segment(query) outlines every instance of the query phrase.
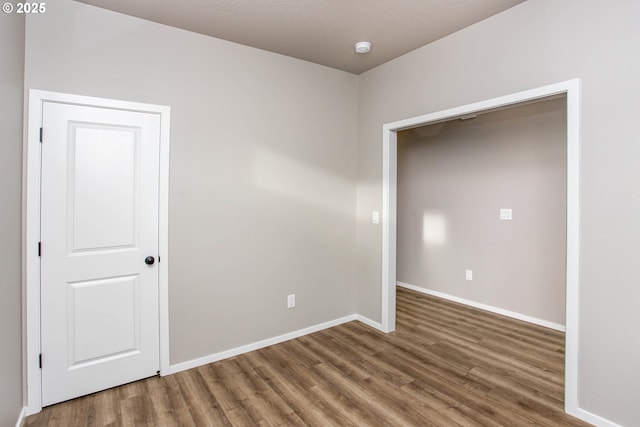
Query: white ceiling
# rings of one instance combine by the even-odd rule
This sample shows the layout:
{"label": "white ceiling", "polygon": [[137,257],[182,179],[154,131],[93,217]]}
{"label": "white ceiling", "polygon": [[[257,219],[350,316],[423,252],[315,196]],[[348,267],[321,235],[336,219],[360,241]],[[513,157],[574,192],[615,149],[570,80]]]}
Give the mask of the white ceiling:
{"label": "white ceiling", "polygon": [[[84,3],[226,40],[301,59],[358,74],[518,4],[525,0],[134,0],[76,0]],[[357,41],[370,41],[374,47],[368,55],[355,54],[353,46]]]}

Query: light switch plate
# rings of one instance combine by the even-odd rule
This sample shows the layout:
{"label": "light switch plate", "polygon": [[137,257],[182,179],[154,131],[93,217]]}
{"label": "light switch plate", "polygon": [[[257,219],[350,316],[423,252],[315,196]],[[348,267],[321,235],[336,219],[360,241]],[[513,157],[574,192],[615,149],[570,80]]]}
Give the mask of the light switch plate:
{"label": "light switch plate", "polygon": [[373,211],[372,214],[372,223],[375,224],[379,224],[379,221],[380,217],[379,212],[375,211]]}
{"label": "light switch plate", "polygon": [[296,294],[291,294],[287,296],[287,308],[293,308],[296,306],[295,295]]}
{"label": "light switch plate", "polygon": [[501,208],[500,211],[500,220],[512,220],[512,209],[508,208]]}

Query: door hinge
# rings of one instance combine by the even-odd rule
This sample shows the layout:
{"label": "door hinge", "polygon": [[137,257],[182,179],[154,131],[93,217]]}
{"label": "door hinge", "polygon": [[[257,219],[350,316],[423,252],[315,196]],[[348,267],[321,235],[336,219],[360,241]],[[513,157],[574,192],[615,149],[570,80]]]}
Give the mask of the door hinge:
{"label": "door hinge", "polygon": [[158,256],[158,263],[160,263],[161,259],[160,260],[160,256]]}
{"label": "door hinge", "polygon": [[43,141],[43,128],[41,127],[39,131],[39,142],[42,143]]}
{"label": "door hinge", "polygon": [[41,257],[41,242],[38,242],[38,256]]}
{"label": "door hinge", "polygon": [[40,353],[38,358],[39,368],[42,369],[42,354]]}

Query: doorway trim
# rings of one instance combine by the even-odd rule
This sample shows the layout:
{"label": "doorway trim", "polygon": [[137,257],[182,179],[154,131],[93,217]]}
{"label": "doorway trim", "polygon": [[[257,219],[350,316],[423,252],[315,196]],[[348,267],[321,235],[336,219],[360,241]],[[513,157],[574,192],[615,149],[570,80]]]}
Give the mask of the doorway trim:
{"label": "doorway trim", "polygon": [[578,417],[584,416],[578,406],[578,352],[579,320],[579,291],[580,191],[579,171],[580,147],[580,79],[575,79],[532,89],[390,123],[383,125],[382,236],[382,295],[381,320],[383,332],[395,331],[396,317],[396,286],[397,182],[397,132],[403,130],[456,118],[461,116],[538,100],[559,95],[566,95],[567,109],[567,179],[566,294],[565,377],[565,412]]}
{"label": "doorway trim", "polygon": [[38,251],[40,239],[40,223],[41,169],[42,165],[40,135],[44,102],[61,103],[92,107],[117,109],[156,114],[160,116],[159,221],[159,284],[159,362],[161,375],[169,371],[168,275],[169,258],[168,249],[169,146],[170,142],[170,107],[157,105],[115,100],[30,89],[29,94],[27,133],[25,144],[25,170],[23,182],[24,207],[25,211],[24,221],[23,246],[24,282],[23,306],[25,323],[23,327],[25,382],[26,386],[26,414],[30,415],[42,411],[42,379],[39,358],[41,351],[41,322],[40,289],[41,271]]}

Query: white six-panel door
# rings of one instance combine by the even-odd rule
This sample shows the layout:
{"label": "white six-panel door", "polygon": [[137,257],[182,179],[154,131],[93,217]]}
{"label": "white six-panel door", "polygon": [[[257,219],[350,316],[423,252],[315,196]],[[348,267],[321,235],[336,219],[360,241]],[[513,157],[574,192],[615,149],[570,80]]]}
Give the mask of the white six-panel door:
{"label": "white six-panel door", "polygon": [[154,375],[159,371],[158,256],[160,115],[156,114],[49,102],[43,104],[43,124],[41,202],[41,304],[42,402],[44,406]]}

